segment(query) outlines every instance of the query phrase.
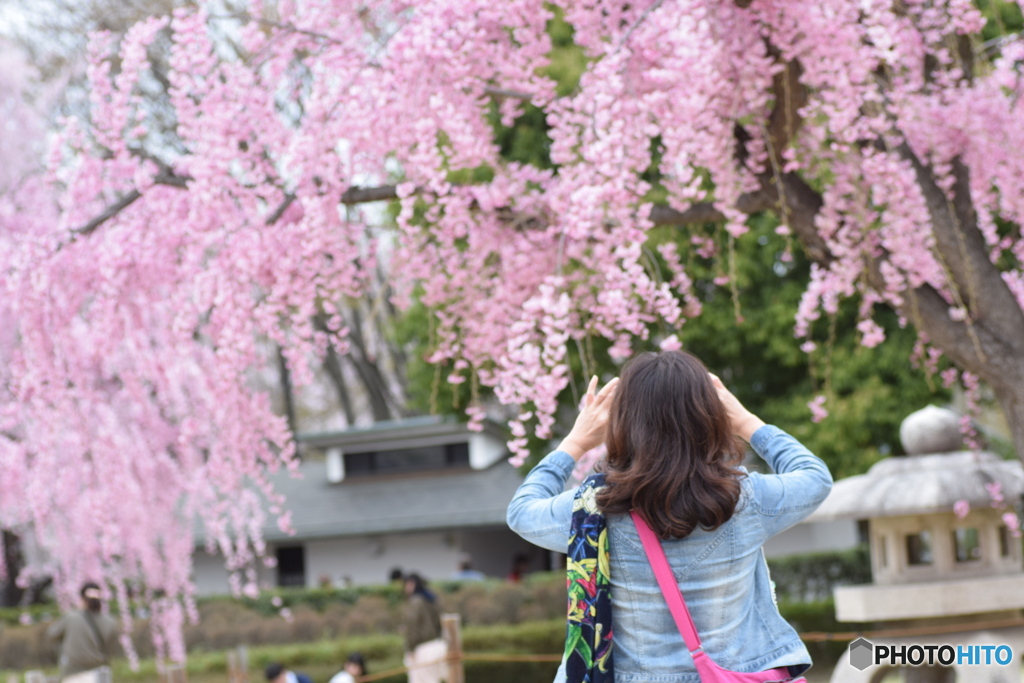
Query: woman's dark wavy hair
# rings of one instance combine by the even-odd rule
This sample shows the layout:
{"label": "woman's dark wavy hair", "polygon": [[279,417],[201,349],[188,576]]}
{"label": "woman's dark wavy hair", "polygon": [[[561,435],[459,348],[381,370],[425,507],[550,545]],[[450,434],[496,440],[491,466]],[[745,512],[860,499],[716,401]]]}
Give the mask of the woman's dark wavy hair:
{"label": "woman's dark wavy hair", "polygon": [[639,354],[624,365],[611,407],[607,436],[606,485],[597,495],[598,505],[605,514],[624,514],[635,508],[661,539],[687,537],[698,525],[710,531],[727,522],[733,514],[739,498],[741,472],[735,469],[744,454],[742,443],[733,435],[727,414],[705,366],[691,354],[678,351]]}

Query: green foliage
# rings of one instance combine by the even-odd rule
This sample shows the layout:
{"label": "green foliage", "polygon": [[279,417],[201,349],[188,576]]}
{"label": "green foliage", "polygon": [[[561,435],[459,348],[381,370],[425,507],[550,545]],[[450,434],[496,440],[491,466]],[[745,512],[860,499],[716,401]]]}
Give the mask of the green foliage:
{"label": "green foliage", "polygon": [[24,608],[16,607],[8,607],[0,608],[0,629],[3,625],[14,626],[18,626],[22,617],[25,614],[33,623],[52,620],[60,611],[57,605],[53,603],[46,603],[28,606]]}
{"label": "green foliage", "polygon": [[[663,278],[671,277],[654,249],[660,242],[677,242],[704,313],[677,329],[651,328],[651,342],[637,344],[636,350],[654,350],[658,340],[677,332],[686,348],[706,362],[753,412],[789,431],[825,460],[837,478],[862,472],[884,455],[899,451],[898,425],[908,413],[927,404],[947,402],[949,396],[909,363],[917,336],[913,329],[902,327],[893,311],[878,309],[876,318],[886,332],[887,342],[871,350],[862,346],[856,329],[858,300],[844,302],[835,318],[820,320],[812,332],[819,349],[808,357],[793,334],[795,313],[809,278],[809,264],[796,241],[774,233],[777,222],[769,213],[750,218],[751,233],[730,242],[720,226],[662,227],[649,232],[649,269]],[[473,381],[453,386],[445,381],[452,368],[431,366],[424,359],[433,345],[433,313],[418,303],[399,321],[395,342],[412,351],[407,373],[411,409],[460,415],[473,398]],[[510,128],[501,125],[494,107],[492,121],[504,160],[551,168],[547,122],[543,111],[529,104]],[[597,374],[606,380],[617,374],[619,365],[608,356],[608,341],[594,338],[570,349],[569,362],[575,393],[567,391],[557,421],[563,433],[571,426],[579,396],[590,375]],[[547,28],[552,39],[551,65],[545,71],[558,81],[560,95],[573,92],[588,62],[581,48],[573,43],[572,29],[557,12]],[[1011,26],[1019,24],[1019,10],[1015,3],[987,0],[981,4],[994,27],[997,18]],[[660,140],[651,140],[654,161],[644,177],[652,186],[649,201],[666,202],[665,190],[659,183]],[[706,260],[696,255],[689,239],[694,235],[709,237],[718,243],[718,256]],[[820,393],[825,394],[830,417],[819,424],[811,423],[807,402]],[[490,169],[458,170],[460,182],[473,182],[486,176]],[[552,444],[531,438],[532,466]],[[716,286],[714,280],[725,275],[733,278],[730,286]],[[478,400],[488,400],[490,391],[476,386]]]}
{"label": "green foliage", "polygon": [[556,92],[558,96],[564,96],[573,92],[578,85],[580,79],[587,66],[587,59],[582,48],[574,43],[574,28],[564,20],[561,8],[551,7],[554,13],[553,19],[548,22],[547,28],[552,44],[552,50],[549,56],[550,64],[543,72],[557,83]]}
{"label": "green foliage", "polygon": [[831,599],[833,587],[870,583],[872,579],[868,547],[864,545],[850,550],[821,552],[791,556],[767,560],[778,599],[783,602],[792,603],[814,602]]}
{"label": "green foliage", "polygon": [[[344,588],[277,588],[261,592],[256,599],[242,598],[238,601],[246,607],[264,616],[276,616],[282,607],[293,609],[302,605],[317,612],[322,612],[332,605],[342,604],[347,605],[355,605],[363,596],[377,596],[385,599],[389,605],[396,605],[403,601],[404,595],[400,585],[369,585]],[[210,597],[199,600],[200,606],[228,602],[236,602],[234,598],[222,597]]]}
{"label": "green foliage", "polygon": [[420,302],[420,292],[415,292],[411,306],[396,318],[391,342],[410,350],[406,364],[407,398],[407,410],[413,413],[452,414],[462,417],[462,412],[472,399],[472,383],[451,384],[446,379],[452,369],[450,363],[434,364],[428,363],[426,359],[435,342],[433,331],[436,323],[432,312]]}
{"label": "green foliage", "polygon": [[[684,324],[679,334],[685,348],[700,357],[754,413],[792,433],[829,464],[835,478],[861,473],[882,456],[899,450],[898,427],[905,415],[930,403],[947,401],[949,395],[909,365],[917,335],[912,328],[902,328],[893,312],[881,309],[876,318],[887,334],[886,342],[872,349],[862,346],[856,329],[858,300],[844,302],[834,320],[822,319],[812,329],[818,349],[808,358],[793,335],[795,313],[809,277],[809,264],[797,244],[775,233],[776,222],[765,214],[751,219],[751,233],[735,240],[731,262],[727,243],[720,246],[718,258],[707,260],[692,256],[687,268],[703,305],[701,316]],[[826,394],[830,417],[818,424],[811,422],[807,402],[818,392]],[[680,243],[680,253],[686,253],[687,232],[665,228],[654,232],[652,243],[671,239]],[[714,286],[714,277],[732,271],[735,289]],[[788,250],[792,260],[784,260]]]}
{"label": "green foliage", "polygon": [[[532,104],[526,104],[522,113],[509,128],[501,125],[496,105],[491,109],[491,121],[503,159],[546,169],[552,168],[550,157],[550,141],[545,111]],[[552,8],[555,16],[548,24],[548,32],[552,42],[552,49],[549,55],[550,64],[541,72],[556,81],[556,94],[561,97],[571,94],[577,87],[580,79],[587,66],[587,60],[582,49],[573,42],[573,27],[563,20],[561,8]]]}
{"label": "green foliage", "polygon": [[990,41],[1007,35],[1021,32],[1024,28],[1024,18],[1019,4],[1010,0],[979,0],[976,4],[985,17],[987,22],[982,32],[983,41]]}

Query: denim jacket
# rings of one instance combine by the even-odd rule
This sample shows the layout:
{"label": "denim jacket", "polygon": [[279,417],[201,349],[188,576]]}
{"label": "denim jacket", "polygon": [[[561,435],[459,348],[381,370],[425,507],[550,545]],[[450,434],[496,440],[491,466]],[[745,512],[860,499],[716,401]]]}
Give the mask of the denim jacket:
{"label": "denim jacket", "polygon": [[[767,425],[757,430],[750,440],[753,448],[776,474],[747,473],[742,479],[741,495],[731,520],[711,532],[698,528],[685,538],[663,541],[664,548],[707,654],[721,667],[742,672],[751,672],[786,666],[804,669],[811,663],[809,653],[792,627],[779,615],[762,548],[767,539],[806,518],[828,496],[832,480],[826,465],[795,439],[777,427]],[[700,683],[693,663],[665,603],[629,515],[608,515],[616,683]],[[566,491],[565,484],[576,463],[566,452],[553,451],[529,473],[508,507],[507,520],[510,528],[528,541],[550,550],[566,553],[574,488]],[[555,680],[564,682],[564,661]]]}

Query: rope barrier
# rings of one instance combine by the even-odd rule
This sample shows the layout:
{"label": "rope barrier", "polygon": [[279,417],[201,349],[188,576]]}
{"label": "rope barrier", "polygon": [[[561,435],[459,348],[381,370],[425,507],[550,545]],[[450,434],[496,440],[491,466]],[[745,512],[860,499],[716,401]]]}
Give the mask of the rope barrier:
{"label": "rope barrier", "polygon": [[1024,626],[1024,619],[1018,618],[995,620],[983,622],[955,623],[931,626],[909,627],[897,629],[885,629],[870,631],[831,632],[811,632],[800,634],[801,639],[810,642],[837,641],[851,641],[860,637],[869,638],[882,638],[948,634],[970,630],[974,631],[1019,626]]}
{"label": "rope barrier", "polygon": [[411,667],[403,666],[397,667],[373,674],[355,677],[356,683],[368,683],[404,673],[414,669],[424,668],[444,663],[452,663],[460,659],[467,659],[466,653],[460,653],[460,655],[454,657],[450,656],[440,659],[434,660],[427,662],[417,663]]}
{"label": "rope barrier", "polygon": [[354,677],[357,683],[369,683],[393,676],[402,674],[407,672],[409,669],[403,666],[387,670],[374,674]]}
{"label": "rope barrier", "polygon": [[462,659],[469,661],[486,661],[509,662],[561,662],[562,655],[527,654],[523,655],[495,653],[491,654],[487,653],[463,653]]}

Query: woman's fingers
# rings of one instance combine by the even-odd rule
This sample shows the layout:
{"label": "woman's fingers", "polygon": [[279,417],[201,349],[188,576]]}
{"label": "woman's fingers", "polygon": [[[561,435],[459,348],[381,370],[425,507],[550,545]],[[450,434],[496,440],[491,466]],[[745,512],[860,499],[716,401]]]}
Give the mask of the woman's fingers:
{"label": "woman's fingers", "polygon": [[594,401],[596,397],[596,391],[597,377],[593,376],[583,397],[582,406],[584,409],[590,406]]}
{"label": "woman's fingers", "polygon": [[599,407],[595,404],[605,404],[610,396],[612,396],[618,383],[618,378],[614,378],[599,391],[597,389],[599,378],[595,375],[591,380],[583,400],[583,410],[592,407]]}
{"label": "woman's fingers", "polygon": [[[606,384],[597,395],[598,400],[604,400],[611,396],[617,386],[620,379],[616,377]],[[592,382],[592,386],[596,386],[596,376]]]}

